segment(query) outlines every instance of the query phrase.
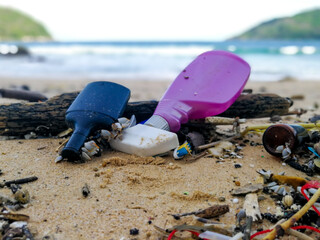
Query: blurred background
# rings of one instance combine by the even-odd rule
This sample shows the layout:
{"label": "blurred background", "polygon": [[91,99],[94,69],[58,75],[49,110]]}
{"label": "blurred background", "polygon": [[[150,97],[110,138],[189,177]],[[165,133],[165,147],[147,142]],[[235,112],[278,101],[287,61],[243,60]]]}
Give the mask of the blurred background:
{"label": "blurred background", "polygon": [[251,81],[277,81],[290,78],[301,80],[320,80],[320,0],[271,0],[265,1],[245,0],[239,1],[227,0],[223,1],[201,0],[196,2],[189,0],[171,0],[153,1],[143,0],[101,1],[97,0],[67,1],[58,0],[52,1],[30,0],[0,0],[0,79],[40,79],[44,81],[55,80],[71,81],[75,79],[96,80],[118,79],[123,80],[173,80],[183,68],[202,52],[214,49],[232,51],[249,62],[252,68]]}

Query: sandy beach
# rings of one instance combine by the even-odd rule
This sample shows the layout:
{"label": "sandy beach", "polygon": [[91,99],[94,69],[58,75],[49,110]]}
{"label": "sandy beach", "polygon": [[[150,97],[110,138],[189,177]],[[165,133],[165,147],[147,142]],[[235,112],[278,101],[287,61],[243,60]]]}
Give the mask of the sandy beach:
{"label": "sandy beach", "polygon": [[[192,162],[185,160],[176,161],[170,156],[146,159],[114,151],[104,151],[101,156],[83,164],[75,164],[68,162],[55,163],[56,150],[63,140],[55,138],[29,140],[21,139],[0,141],[0,168],[3,173],[0,177],[0,181],[9,180],[32,176],[38,176],[38,181],[22,185],[31,194],[31,202],[18,212],[30,216],[28,224],[36,239],[41,239],[45,236],[50,236],[54,239],[165,239],[162,234],[155,230],[155,225],[165,229],[182,223],[197,224],[191,215],[176,221],[170,214],[195,211],[216,204],[229,204],[230,211],[219,218],[219,222],[235,224],[235,214],[243,207],[244,197],[235,197],[230,194],[231,190],[237,188],[235,181],[243,186],[249,183],[256,183],[259,176],[256,171],[261,169],[270,170],[275,173],[285,172],[286,175],[306,178],[307,175],[286,165],[279,159],[268,154],[262,145],[252,146],[248,144],[241,150],[243,159],[226,158],[219,162],[216,158],[204,157]],[[294,115],[283,117],[283,123],[304,122],[320,111],[314,107],[320,104],[320,81],[301,81],[289,79],[278,82],[259,82],[249,81],[245,88],[252,89],[254,93],[264,92],[277,94],[283,97],[300,96],[301,100],[295,100],[292,109],[297,108],[308,109],[308,113],[298,118]],[[57,81],[0,79],[2,88],[27,84],[31,90],[40,92],[50,97],[63,93],[82,90],[89,81],[85,80]],[[171,81],[151,81],[145,80],[131,81],[115,81],[131,89],[131,101],[150,100],[159,100]],[[265,196],[265,200],[259,202],[262,213],[275,212],[275,203],[267,194],[258,193]],[[246,126],[270,122],[268,117],[261,119],[249,119],[241,127],[242,131]],[[265,229],[271,226],[270,222],[265,221],[253,225],[253,229]],[[91,193],[85,198],[82,194],[82,188],[86,183],[89,187]],[[0,194],[11,194],[10,189],[2,188]],[[17,102],[14,100],[1,98],[0,103]],[[139,229],[138,235],[130,235],[130,229]],[[261,143],[261,136],[254,136],[254,140],[248,140]],[[235,163],[243,164],[241,168],[234,168]],[[238,198],[240,202],[234,203],[233,198]],[[308,178],[318,180],[318,175]],[[226,200],[221,202],[222,197]]]}

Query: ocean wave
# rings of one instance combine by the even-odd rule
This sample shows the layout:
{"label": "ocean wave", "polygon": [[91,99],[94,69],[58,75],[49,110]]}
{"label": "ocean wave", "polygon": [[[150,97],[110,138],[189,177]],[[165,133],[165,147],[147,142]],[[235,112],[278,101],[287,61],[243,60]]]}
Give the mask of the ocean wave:
{"label": "ocean wave", "polygon": [[[250,79],[259,80],[278,80],[286,76],[291,76],[300,79],[320,78],[320,42],[311,41],[291,42],[275,41],[254,42],[238,41],[225,41],[227,42],[183,43],[161,43],[145,42],[129,43],[91,42],[85,43],[69,42],[39,43],[29,43],[25,45],[32,54],[28,57],[0,57],[0,76],[34,77],[69,78],[91,78],[148,79],[173,79],[199,54],[213,49],[230,51],[240,56],[250,64],[252,71]],[[0,50],[8,53],[8,48]]]}
{"label": "ocean wave", "polygon": [[291,55],[302,54],[311,55],[316,53],[317,52],[317,48],[314,46],[304,46],[300,47],[296,46],[284,46],[279,49],[280,53],[286,55]]}
{"label": "ocean wave", "polygon": [[310,55],[316,53],[317,50],[316,47],[312,46],[305,46],[301,48],[302,53]]}
{"label": "ocean wave", "polygon": [[295,46],[284,46],[286,47],[282,47],[279,49],[280,53],[284,54],[285,55],[294,55],[298,53],[299,51],[299,47]]}
{"label": "ocean wave", "polygon": [[129,46],[97,46],[75,45],[70,46],[32,46],[28,48],[32,54],[45,55],[51,54],[52,55],[77,55],[82,54],[121,55],[169,55],[176,56],[196,56],[206,51],[215,49],[211,46],[161,46],[149,47]]}

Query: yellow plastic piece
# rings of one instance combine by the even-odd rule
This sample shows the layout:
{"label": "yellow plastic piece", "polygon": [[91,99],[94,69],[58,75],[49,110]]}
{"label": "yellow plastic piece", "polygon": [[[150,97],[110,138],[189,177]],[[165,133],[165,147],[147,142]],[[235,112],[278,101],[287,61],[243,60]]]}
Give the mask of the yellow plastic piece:
{"label": "yellow plastic piece", "polygon": [[295,189],[299,186],[301,186],[305,185],[308,181],[306,179],[299,177],[292,176],[276,175],[272,175],[271,180],[272,181],[274,181],[281,185],[285,184],[293,186]]}
{"label": "yellow plastic piece", "polygon": [[[275,125],[273,124],[266,124],[264,125],[248,126],[245,130],[241,132],[241,136],[243,137],[250,132],[263,132],[270,126]],[[313,123],[309,123],[305,124],[306,123],[299,123],[301,124],[296,124],[303,127],[308,130],[313,130],[320,131],[320,124]]]}

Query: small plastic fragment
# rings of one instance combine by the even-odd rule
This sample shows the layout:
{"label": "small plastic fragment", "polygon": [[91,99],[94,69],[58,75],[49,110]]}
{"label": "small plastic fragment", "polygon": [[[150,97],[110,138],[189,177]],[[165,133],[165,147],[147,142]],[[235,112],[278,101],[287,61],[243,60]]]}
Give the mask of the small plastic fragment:
{"label": "small plastic fragment", "polygon": [[139,229],[135,228],[131,228],[133,229],[130,229],[130,235],[138,235],[139,233]]}
{"label": "small plastic fragment", "polygon": [[85,198],[89,196],[90,192],[89,186],[86,184],[82,187],[82,194]]}
{"label": "small plastic fragment", "polygon": [[181,159],[186,155],[191,154],[191,146],[186,140],[185,142],[174,150],[173,155],[175,159]]}

